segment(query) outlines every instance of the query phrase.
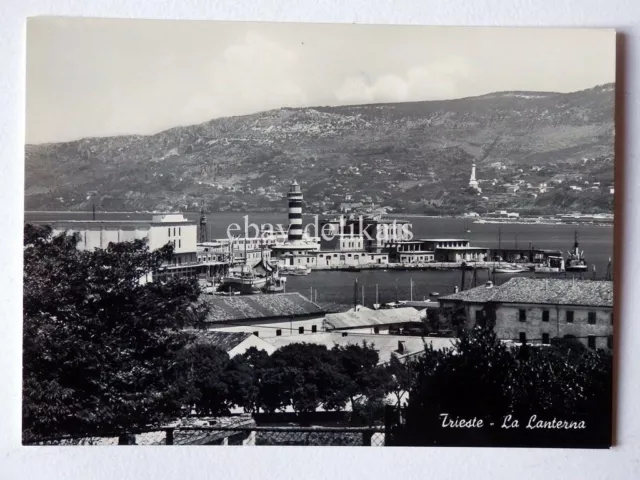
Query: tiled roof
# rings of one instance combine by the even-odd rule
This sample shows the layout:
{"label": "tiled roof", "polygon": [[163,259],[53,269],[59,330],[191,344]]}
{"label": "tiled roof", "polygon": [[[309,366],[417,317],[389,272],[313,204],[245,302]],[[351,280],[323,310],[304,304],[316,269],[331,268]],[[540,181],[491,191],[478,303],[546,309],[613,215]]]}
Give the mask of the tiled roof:
{"label": "tiled roof", "polygon": [[227,352],[231,350],[253,335],[252,333],[246,332],[229,332],[209,330],[197,330],[193,332],[197,337],[198,341],[212,344]]}
{"label": "tiled roof", "polygon": [[483,286],[444,297],[441,300],[456,300],[473,303],[478,302],[523,303],[565,305],[602,306],[613,307],[613,282],[606,281],[518,277],[511,279],[503,285],[491,288]]}
{"label": "tiled roof", "polygon": [[327,314],[325,318],[325,327],[328,329],[337,329],[354,328],[412,322],[420,322],[419,314],[418,310],[412,307],[377,310],[362,307],[356,313],[352,310],[347,312]]}
{"label": "tiled roof", "polygon": [[213,296],[203,296],[203,299],[210,307],[206,322],[230,322],[234,321],[285,317],[289,318],[302,317],[314,315],[323,315],[323,311],[319,306],[297,292],[289,293],[242,296],[229,297]]}
{"label": "tiled roof", "polygon": [[[324,332],[322,333],[273,337],[265,339],[277,348],[293,343],[309,343],[323,345],[330,349],[335,345],[361,344],[365,341],[369,344],[373,344],[379,355],[379,363],[387,363],[393,353],[399,356],[416,354],[424,351],[425,342],[432,345],[436,349],[451,348],[453,344],[453,338],[440,338],[398,335],[378,334],[349,334],[345,337],[339,332]],[[404,350],[403,354],[398,353],[399,342],[404,342]]]}

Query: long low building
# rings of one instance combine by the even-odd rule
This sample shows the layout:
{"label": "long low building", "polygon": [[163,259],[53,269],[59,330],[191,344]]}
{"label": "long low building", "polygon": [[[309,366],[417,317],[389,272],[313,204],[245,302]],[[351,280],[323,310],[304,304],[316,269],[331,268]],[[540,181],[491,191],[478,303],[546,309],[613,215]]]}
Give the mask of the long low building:
{"label": "long low building", "polygon": [[324,326],[326,331],[348,331],[352,333],[387,334],[394,332],[400,333],[402,330],[414,326],[421,326],[422,322],[419,311],[413,307],[376,310],[365,307],[359,307],[356,312],[352,309],[346,312],[327,314],[324,321]]}
{"label": "long low building", "polygon": [[495,313],[495,330],[498,337],[505,340],[545,344],[549,344],[552,338],[576,338],[590,348],[613,348],[613,281],[604,281],[517,277],[499,286],[494,286],[490,281],[485,285],[439,298],[440,307],[462,307],[465,312],[468,327],[487,319],[491,311]]}
{"label": "long low building", "polygon": [[209,305],[209,311],[205,323],[208,329],[227,332],[249,332],[261,337],[296,335],[322,331],[325,312],[321,307],[297,292],[289,293],[240,296],[203,296],[202,299]]}

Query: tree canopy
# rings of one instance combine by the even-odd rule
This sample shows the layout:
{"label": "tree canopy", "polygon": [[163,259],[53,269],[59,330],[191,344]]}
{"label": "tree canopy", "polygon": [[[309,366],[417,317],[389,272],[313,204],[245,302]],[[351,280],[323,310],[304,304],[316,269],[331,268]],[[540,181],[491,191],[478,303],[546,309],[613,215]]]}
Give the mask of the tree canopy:
{"label": "tree canopy", "polygon": [[25,438],[43,436],[128,430],[155,423],[175,414],[179,408],[179,391],[172,381],[175,355],[187,342],[189,337],[180,328],[202,317],[202,307],[197,303],[199,288],[196,282],[184,279],[170,279],[164,282],[146,283],[140,279],[156,272],[172,255],[171,245],[151,252],[143,241],[111,243],[104,249],[83,252],[77,248],[78,236],[63,233],[53,236],[51,227],[26,225],[24,233],[23,374],[23,428]]}

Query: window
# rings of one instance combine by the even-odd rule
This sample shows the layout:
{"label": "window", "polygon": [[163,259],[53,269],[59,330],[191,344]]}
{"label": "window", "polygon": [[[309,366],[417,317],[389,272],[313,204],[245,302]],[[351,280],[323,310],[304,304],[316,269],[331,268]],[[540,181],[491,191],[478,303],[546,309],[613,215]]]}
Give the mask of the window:
{"label": "window", "polygon": [[547,310],[543,310],[542,315],[542,321],[545,322],[549,322],[549,311]]}
{"label": "window", "polygon": [[374,334],[379,334],[379,327],[375,326],[374,329]]}
{"label": "window", "polygon": [[298,331],[300,335],[301,334],[304,334],[304,327],[299,327]]}
{"label": "window", "polygon": [[608,336],[607,339],[607,347],[610,349],[614,348],[613,347],[613,336]]}
{"label": "window", "polygon": [[179,239],[178,242],[178,247],[181,248],[181,239]]}
{"label": "window", "polygon": [[476,310],[475,313],[475,319],[476,323],[480,322],[482,319],[482,311],[480,310]]}
{"label": "window", "polygon": [[179,227],[178,231],[178,235],[181,235],[181,227]]}
{"label": "window", "polygon": [[276,336],[280,336],[282,335],[282,331],[281,329],[277,329],[276,332]]}
{"label": "window", "polygon": [[177,228],[173,227],[173,234],[175,237],[176,233],[176,229]]}
{"label": "window", "polygon": [[595,325],[596,323],[596,312],[588,312],[588,324],[591,325]]}
{"label": "window", "polygon": [[549,333],[548,335],[548,333],[543,333],[542,336],[542,344],[547,345],[551,344],[550,343]]}
{"label": "window", "polygon": [[519,341],[523,344],[527,343],[526,342],[526,332],[520,332],[519,335]]}
{"label": "window", "polygon": [[612,326],[614,323],[614,316],[613,312],[611,312],[610,317],[610,322]]}
{"label": "window", "polygon": [[522,309],[519,309],[519,321],[521,322],[525,322],[526,320],[526,310]]}
{"label": "window", "polygon": [[171,229],[169,226],[168,231],[168,236],[171,236]]}
{"label": "window", "polygon": [[574,312],[572,311],[567,311],[566,314],[566,322],[569,323],[573,323],[574,319]]}
{"label": "window", "polygon": [[588,335],[587,339],[588,341],[587,343],[589,348],[594,349],[596,348],[596,337],[593,335]]}
{"label": "window", "polygon": [[317,327],[316,325],[312,325],[311,330],[312,333],[316,333],[317,331]]}

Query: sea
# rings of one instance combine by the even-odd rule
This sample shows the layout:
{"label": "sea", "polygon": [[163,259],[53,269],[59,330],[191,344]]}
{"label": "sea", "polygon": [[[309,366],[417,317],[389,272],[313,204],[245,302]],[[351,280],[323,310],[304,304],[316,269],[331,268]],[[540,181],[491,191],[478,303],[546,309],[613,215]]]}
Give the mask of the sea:
{"label": "sea", "polygon": [[[609,262],[613,257],[614,238],[612,225],[590,225],[505,223],[501,224],[475,223],[470,219],[441,217],[397,216],[397,218],[411,221],[413,238],[462,238],[470,240],[472,246],[492,248],[534,248],[566,251],[573,247],[574,232],[578,233],[579,244],[590,267],[590,272],[583,274],[585,278],[592,278],[591,266],[595,265],[597,278],[604,279]],[[286,292],[297,292],[325,304],[352,305],[356,301],[361,304],[370,305],[376,302],[376,290],[378,303],[406,300],[427,300],[433,292],[443,296],[453,292],[455,286],[471,286],[474,281],[470,272],[463,273],[459,270],[445,271],[417,271],[363,270],[359,272],[329,271],[316,271],[307,276],[289,276],[286,285]],[[233,227],[234,234],[244,230],[245,224],[281,226],[287,230],[287,214],[219,212],[207,214],[208,238],[226,238],[229,225],[238,224],[239,228]],[[92,212],[25,212],[25,221],[88,220],[92,219]],[[96,212],[96,219],[111,220],[148,220],[152,214],[133,212]],[[474,283],[480,285],[491,279],[486,270],[478,270]],[[511,279],[514,274],[496,274],[495,281],[499,284]],[[302,221],[304,226],[317,224],[314,216],[305,216]],[[190,220],[198,220],[200,213],[193,212],[183,214]],[[516,275],[525,276],[542,276],[531,272]]]}

